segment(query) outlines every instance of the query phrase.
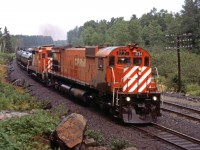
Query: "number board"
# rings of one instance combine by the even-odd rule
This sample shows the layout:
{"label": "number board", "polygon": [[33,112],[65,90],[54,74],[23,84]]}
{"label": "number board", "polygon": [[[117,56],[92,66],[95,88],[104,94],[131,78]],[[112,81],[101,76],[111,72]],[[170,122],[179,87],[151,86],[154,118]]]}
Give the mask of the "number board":
{"label": "number board", "polygon": [[126,49],[120,49],[117,51],[117,55],[129,55],[129,52],[126,51]]}
{"label": "number board", "polygon": [[135,51],[135,56],[142,56],[142,52],[138,51],[136,53]]}

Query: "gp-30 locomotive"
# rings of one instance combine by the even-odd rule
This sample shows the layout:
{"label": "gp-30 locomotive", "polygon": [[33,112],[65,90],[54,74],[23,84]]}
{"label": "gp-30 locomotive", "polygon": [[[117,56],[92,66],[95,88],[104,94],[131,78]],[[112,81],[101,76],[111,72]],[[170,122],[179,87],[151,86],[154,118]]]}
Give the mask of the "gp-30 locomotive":
{"label": "gp-30 locomotive", "polygon": [[109,110],[113,116],[118,118],[127,123],[146,123],[154,121],[157,117],[161,115],[160,108],[161,94],[157,90],[157,85],[156,78],[151,74],[156,71],[150,67],[151,57],[147,51],[135,44],[130,44],[126,46],[98,47],[100,46],[76,47],[66,46],[56,47],[52,45],[38,47],[31,51],[17,51],[17,57],[18,63],[22,66],[26,68],[28,72],[42,81],[46,84],[54,87],[70,95],[75,97],[84,102],[89,104],[94,103],[101,107]]}

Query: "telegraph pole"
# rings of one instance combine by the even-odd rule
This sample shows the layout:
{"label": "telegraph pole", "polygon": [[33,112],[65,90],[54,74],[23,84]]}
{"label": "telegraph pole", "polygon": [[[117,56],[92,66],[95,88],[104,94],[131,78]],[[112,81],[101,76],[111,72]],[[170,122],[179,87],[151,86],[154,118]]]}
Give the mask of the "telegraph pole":
{"label": "telegraph pole", "polygon": [[189,33],[190,34],[174,35],[165,35],[168,37],[175,37],[175,38],[173,41],[172,39],[170,43],[176,43],[176,46],[166,47],[166,49],[176,49],[177,51],[177,60],[178,76],[178,81],[177,83],[178,87],[177,92],[181,92],[181,84],[182,86],[181,77],[181,65],[180,52],[180,48],[185,49],[191,48],[190,49],[193,47],[191,43],[193,42],[191,41],[193,41],[191,37],[193,36],[193,35]]}
{"label": "telegraph pole", "polygon": [[176,38],[176,44],[177,42],[176,46],[177,44],[177,53],[178,67],[178,92],[182,91],[181,90],[181,68],[180,55],[180,38],[178,34]]}

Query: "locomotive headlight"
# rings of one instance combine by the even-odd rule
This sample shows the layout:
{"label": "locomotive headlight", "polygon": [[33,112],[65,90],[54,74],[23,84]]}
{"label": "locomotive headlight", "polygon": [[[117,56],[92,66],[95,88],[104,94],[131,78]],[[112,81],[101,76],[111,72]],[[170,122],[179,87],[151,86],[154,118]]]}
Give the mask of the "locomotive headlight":
{"label": "locomotive headlight", "polygon": [[155,101],[157,101],[157,97],[155,96],[154,96],[151,98]]}
{"label": "locomotive headlight", "polygon": [[131,98],[130,97],[126,97],[126,101],[129,102],[130,102]]}

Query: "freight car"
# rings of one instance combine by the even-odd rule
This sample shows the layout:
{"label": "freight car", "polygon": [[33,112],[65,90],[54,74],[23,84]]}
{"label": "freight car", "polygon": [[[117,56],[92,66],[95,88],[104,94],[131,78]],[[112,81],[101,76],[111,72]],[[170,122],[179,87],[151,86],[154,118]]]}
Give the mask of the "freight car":
{"label": "freight car", "polygon": [[157,90],[156,78],[152,76],[153,69],[150,68],[151,58],[148,52],[142,48],[139,47],[135,44],[130,44],[127,46],[122,46],[102,47],[96,46],[80,47],[80,48],[65,46],[67,47],[57,47],[53,46],[42,47],[33,51],[32,64],[27,67],[28,72],[41,79],[48,85],[56,88],[89,104],[94,103],[101,107],[109,110],[113,116],[118,118],[127,123],[148,123],[153,121],[160,115],[160,103],[161,95]]}

